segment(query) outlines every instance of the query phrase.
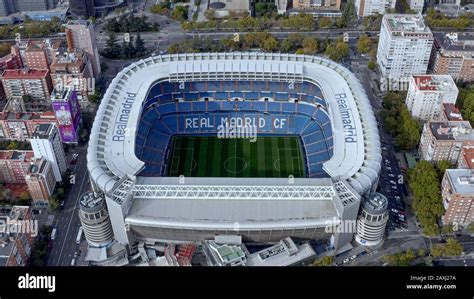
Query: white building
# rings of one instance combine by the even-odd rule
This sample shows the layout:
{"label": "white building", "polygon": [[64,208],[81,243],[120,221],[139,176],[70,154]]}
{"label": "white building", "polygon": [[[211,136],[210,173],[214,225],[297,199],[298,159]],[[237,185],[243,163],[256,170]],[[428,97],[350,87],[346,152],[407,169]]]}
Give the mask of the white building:
{"label": "white building", "polygon": [[424,6],[424,0],[407,0],[408,4],[411,10],[416,11],[414,12],[419,13],[421,14],[423,10]]}
{"label": "white building", "polygon": [[54,124],[41,124],[36,127],[33,136],[30,141],[35,157],[40,159],[43,156],[50,162],[53,168],[54,175],[57,182],[63,181],[61,175],[65,172],[67,167],[66,163],[66,159],[60,136],[60,132]]}
{"label": "white building", "polygon": [[363,17],[375,14],[383,14],[389,9],[395,9],[396,1],[397,0],[355,0],[355,2],[354,2],[357,15],[360,17]]}
{"label": "white building", "polygon": [[413,117],[426,121],[434,119],[438,119],[442,110],[442,103],[455,104],[459,91],[450,75],[415,75],[410,78],[409,87],[406,99],[406,104],[408,109]]}
{"label": "white building", "polygon": [[398,14],[386,14],[383,18],[377,54],[377,62],[384,78],[407,78],[414,75],[426,74],[433,43],[433,35],[430,29],[425,23],[422,15]]}
{"label": "white building", "polygon": [[91,61],[93,72],[94,77],[97,78],[101,71],[98,49],[97,48],[95,35],[94,30],[94,26],[92,22],[87,20],[76,20],[74,21],[69,21],[66,26],[66,33],[68,48],[72,48],[81,49],[88,53],[90,63]]}

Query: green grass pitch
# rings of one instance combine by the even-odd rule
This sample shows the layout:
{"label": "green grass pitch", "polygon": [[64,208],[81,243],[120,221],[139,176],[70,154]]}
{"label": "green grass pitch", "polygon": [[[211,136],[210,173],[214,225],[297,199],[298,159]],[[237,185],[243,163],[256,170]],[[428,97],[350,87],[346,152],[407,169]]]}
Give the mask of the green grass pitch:
{"label": "green grass pitch", "polygon": [[175,136],[172,140],[171,155],[168,163],[167,176],[210,177],[290,177],[305,177],[304,158],[298,137],[258,137],[254,143],[248,139],[224,139],[213,136]]}

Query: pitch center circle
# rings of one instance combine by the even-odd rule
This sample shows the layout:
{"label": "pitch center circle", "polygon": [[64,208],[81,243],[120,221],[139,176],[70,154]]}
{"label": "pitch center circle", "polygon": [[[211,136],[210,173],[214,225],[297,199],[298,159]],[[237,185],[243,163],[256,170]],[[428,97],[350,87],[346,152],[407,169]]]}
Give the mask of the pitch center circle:
{"label": "pitch center circle", "polygon": [[243,158],[239,157],[230,157],[224,161],[224,168],[227,172],[235,174],[243,172],[247,167],[247,163]]}

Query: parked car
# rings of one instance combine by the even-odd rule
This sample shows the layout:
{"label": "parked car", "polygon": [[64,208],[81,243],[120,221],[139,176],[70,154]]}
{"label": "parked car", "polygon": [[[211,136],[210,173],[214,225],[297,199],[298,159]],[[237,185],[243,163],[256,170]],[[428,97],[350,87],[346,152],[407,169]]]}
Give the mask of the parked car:
{"label": "parked car", "polygon": [[63,199],[60,203],[60,208],[63,209],[65,204],[64,200]]}

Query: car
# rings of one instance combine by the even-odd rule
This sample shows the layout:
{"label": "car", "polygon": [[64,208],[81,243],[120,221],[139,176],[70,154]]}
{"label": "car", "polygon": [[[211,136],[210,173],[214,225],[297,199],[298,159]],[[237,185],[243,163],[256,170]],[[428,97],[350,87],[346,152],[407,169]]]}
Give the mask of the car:
{"label": "car", "polygon": [[60,208],[63,209],[65,204],[64,200],[63,199],[60,203]]}
{"label": "car", "polygon": [[72,157],[72,158],[76,160],[79,156],[79,153],[74,153]]}
{"label": "car", "polygon": [[77,258],[78,257],[78,253],[77,250],[74,254],[74,258]]}
{"label": "car", "polygon": [[392,186],[391,185],[392,189],[397,189],[397,186],[393,185]]}
{"label": "car", "polygon": [[384,146],[380,148],[385,151],[386,149],[387,151],[387,147]]}
{"label": "car", "polygon": [[399,200],[401,200],[400,196],[394,196],[394,199]]}
{"label": "car", "polygon": [[344,259],[343,262],[344,264],[349,262],[351,260],[348,258]]}
{"label": "car", "polygon": [[357,258],[357,255],[352,255],[354,256],[351,256],[350,260],[353,260]]}
{"label": "car", "polygon": [[390,211],[394,213],[398,213],[398,210],[393,208],[390,210]]}
{"label": "car", "polygon": [[387,170],[392,170],[392,168],[390,167],[386,167]]}
{"label": "car", "polygon": [[395,178],[395,175],[391,173],[389,173],[388,176],[393,178],[394,176]]}
{"label": "car", "polygon": [[395,182],[396,181],[390,180],[390,183],[394,185],[398,184]]}
{"label": "car", "polygon": [[73,258],[71,262],[71,266],[75,266],[76,262],[76,258]]}

